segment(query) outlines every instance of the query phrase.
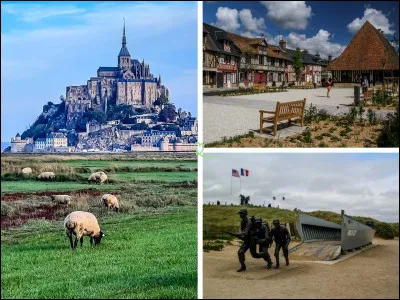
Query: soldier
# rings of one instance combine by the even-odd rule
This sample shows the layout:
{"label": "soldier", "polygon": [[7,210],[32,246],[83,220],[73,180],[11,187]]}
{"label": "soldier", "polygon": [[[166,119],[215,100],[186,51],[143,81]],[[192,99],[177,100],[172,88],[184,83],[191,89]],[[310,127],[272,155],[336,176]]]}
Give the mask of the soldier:
{"label": "soldier", "polygon": [[281,247],[288,267],[289,263],[288,250],[288,246],[291,240],[290,235],[286,227],[280,223],[278,219],[275,219],[273,222],[274,227],[272,229],[270,233],[270,237],[274,239],[276,245],[275,247],[275,251],[274,255],[276,259],[276,264],[275,269],[279,268],[279,254]]}
{"label": "soldier", "polygon": [[[264,223],[263,223],[261,218],[256,218],[255,221],[256,226],[256,230],[254,233],[254,239],[255,247],[258,243],[259,245],[259,253],[258,253],[256,258],[258,258],[262,257],[267,263],[267,269],[270,269],[272,266],[272,262],[270,256],[268,252],[268,249],[272,241],[271,237],[270,236],[270,230],[268,224]],[[249,250],[252,252],[252,249]]]}

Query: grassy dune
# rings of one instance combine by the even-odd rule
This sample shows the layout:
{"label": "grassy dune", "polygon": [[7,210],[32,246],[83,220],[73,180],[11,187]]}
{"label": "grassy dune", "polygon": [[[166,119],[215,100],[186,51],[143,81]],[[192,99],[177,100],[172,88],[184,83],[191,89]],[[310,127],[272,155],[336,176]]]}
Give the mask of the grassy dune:
{"label": "grassy dune", "polygon": [[[230,239],[229,235],[224,234],[225,231],[238,231],[239,229],[240,220],[238,212],[242,207],[236,206],[229,206],[203,205],[203,233],[204,239]],[[251,216],[260,217],[271,224],[274,219],[278,218],[281,223],[295,223],[297,215],[294,211],[276,208],[260,207],[250,207],[246,207],[249,217]],[[336,223],[341,225],[341,215],[330,211],[315,211],[306,213],[312,216]],[[365,224],[368,221],[372,221],[377,226],[384,223],[375,219],[366,217],[354,216],[353,218],[360,222]],[[398,223],[389,224],[393,229],[395,235],[398,236]],[[379,236],[381,232],[378,229],[375,235]]]}
{"label": "grassy dune", "polygon": [[69,243],[62,228],[62,222],[43,222],[27,224],[19,231],[1,233],[8,236],[7,242],[2,241],[2,257],[1,272],[2,298],[149,298],[197,298],[197,224],[196,219],[197,213],[195,207],[168,209],[162,212],[115,216],[106,218],[99,223],[106,235],[98,247],[91,249],[87,237],[82,248],[78,247],[75,251],[69,250]]}

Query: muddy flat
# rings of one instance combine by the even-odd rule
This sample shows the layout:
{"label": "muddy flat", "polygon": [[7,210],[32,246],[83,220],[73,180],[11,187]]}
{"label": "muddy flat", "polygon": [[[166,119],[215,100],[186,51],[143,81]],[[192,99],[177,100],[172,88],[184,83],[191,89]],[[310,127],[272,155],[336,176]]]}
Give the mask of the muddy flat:
{"label": "muddy flat", "polygon": [[[277,270],[265,268],[265,262],[261,259],[253,259],[250,254],[246,252],[246,260],[247,270],[241,274],[235,271],[239,266],[237,258],[238,246],[226,246],[221,252],[213,251],[203,254],[203,298],[246,298],[259,299],[278,298],[276,299],[311,298],[327,299],[334,298],[358,299],[375,298],[398,299],[399,291],[399,239],[389,241],[378,239],[374,239],[373,243],[379,245],[333,265],[309,263],[298,260],[292,260],[287,268],[283,257],[280,258],[281,268]],[[274,246],[268,250],[274,263],[275,261],[273,254]]]}

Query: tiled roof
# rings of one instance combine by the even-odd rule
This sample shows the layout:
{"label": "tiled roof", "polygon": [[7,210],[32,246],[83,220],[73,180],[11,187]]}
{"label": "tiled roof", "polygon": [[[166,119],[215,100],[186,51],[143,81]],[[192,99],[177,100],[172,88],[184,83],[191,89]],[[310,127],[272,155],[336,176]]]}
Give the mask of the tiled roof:
{"label": "tiled roof", "polygon": [[[324,65],[324,60],[314,55],[307,53],[302,52],[302,58],[303,64],[312,65]],[[292,59],[293,56],[296,51],[296,50],[289,49],[285,49],[286,53],[286,55]]]}
{"label": "tiled roof", "polygon": [[[399,56],[393,47],[389,42],[370,22],[366,21],[340,56],[335,60],[330,63],[327,69],[332,70],[399,70]],[[384,60],[385,62],[384,67],[382,61]]]}
{"label": "tiled roof", "polygon": [[98,72],[105,71],[119,71],[119,68],[117,67],[99,67]]}
{"label": "tiled roof", "polygon": [[121,47],[121,49],[119,53],[118,57],[123,56],[130,56],[129,52],[127,48],[128,47]]}
{"label": "tiled roof", "polygon": [[39,138],[35,141],[38,142],[44,142],[47,140],[44,138]]}
{"label": "tiled roof", "polygon": [[285,60],[293,60],[287,55],[281,54],[282,50],[277,46],[273,45],[268,45],[267,52],[267,56],[271,57],[278,58]]}
{"label": "tiled roof", "polygon": [[219,53],[228,54],[226,55],[240,56],[240,50],[234,45],[236,44],[232,44],[231,51],[229,52],[224,50],[223,44],[223,40],[225,40],[232,41],[228,35],[227,32],[221,29],[211,25],[204,23],[203,22],[203,26],[209,33],[209,35],[212,40],[213,44],[215,45],[218,50]]}
{"label": "tiled roof", "polygon": [[242,52],[246,52],[256,54],[257,50],[255,46],[260,44],[263,40],[264,39],[258,39],[260,38],[254,39],[235,34],[231,33],[228,33],[228,36],[232,39],[235,44]]}

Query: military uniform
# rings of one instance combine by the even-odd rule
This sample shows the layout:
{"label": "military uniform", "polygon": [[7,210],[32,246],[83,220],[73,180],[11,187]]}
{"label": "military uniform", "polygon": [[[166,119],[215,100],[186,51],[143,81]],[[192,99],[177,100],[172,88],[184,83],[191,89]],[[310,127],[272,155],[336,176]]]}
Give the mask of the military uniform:
{"label": "military uniform", "polygon": [[286,261],[286,265],[289,265],[288,248],[291,239],[290,236],[289,232],[285,226],[279,223],[279,219],[278,221],[277,219],[272,222],[275,226],[271,229],[270,236],[275,242],[275,251],[274,255],[276,259],[276,264],[275,268],[279,268],[279,254],[281,247]]}

